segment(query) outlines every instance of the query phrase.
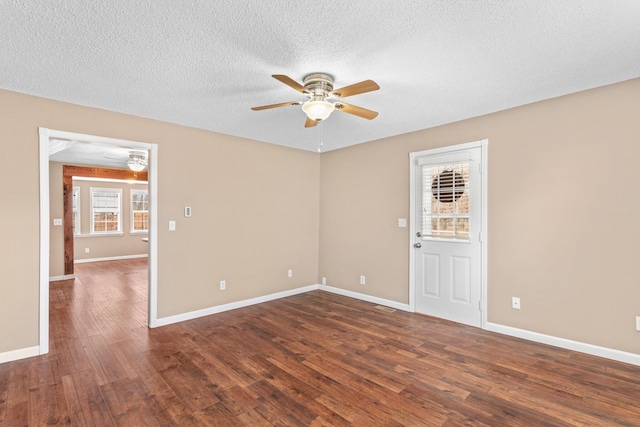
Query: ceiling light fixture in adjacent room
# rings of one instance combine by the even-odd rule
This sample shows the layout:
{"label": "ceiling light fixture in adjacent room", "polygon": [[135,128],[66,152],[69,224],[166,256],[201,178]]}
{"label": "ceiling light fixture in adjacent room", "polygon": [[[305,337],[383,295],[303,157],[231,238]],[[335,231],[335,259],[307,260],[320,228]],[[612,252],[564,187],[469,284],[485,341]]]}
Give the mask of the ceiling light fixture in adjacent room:
{"label": "ceiling light fixture in adjacent room", "polygon": [[139,172],[143,170],[147,166],[147,162],[145,154],[141,152],[130,152],[130,160],[127,161],[127,164],[130,169],[135,172]]}

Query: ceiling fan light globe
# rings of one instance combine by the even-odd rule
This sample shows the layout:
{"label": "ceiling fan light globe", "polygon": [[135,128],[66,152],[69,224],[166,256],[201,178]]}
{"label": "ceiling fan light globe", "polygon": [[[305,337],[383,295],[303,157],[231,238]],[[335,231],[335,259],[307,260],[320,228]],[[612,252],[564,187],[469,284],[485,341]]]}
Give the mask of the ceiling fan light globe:
{"label": "ceiling fan light globe", "polygon": [[305,113],[311,120],[318,121],[324,120],[329,117],[331,113],[335,108],[334,104],[325,100],[309,100],[302,105],[302,109]]}
{"label": "ceiling fan light globe", "polygon": [[145,167],[145,165],[139,162],[135,162],[132,161],[128,162],[128,167],[133,171],[138,172],[142,171]]}

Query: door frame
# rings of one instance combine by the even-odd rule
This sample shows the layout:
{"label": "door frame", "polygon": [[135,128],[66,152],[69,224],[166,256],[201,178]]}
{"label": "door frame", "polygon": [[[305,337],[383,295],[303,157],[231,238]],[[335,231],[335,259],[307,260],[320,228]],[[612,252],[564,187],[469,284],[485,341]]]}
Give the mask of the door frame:
{"label": "door frame", "polygon": [[481,328],[485,330],[488,321],[487,310],[488,303],[487,290],[487,252],[488,230],[487,214],[488,210],[488,196],[487,192],[488,182],[488,139],[449,146],[409,153],[410,195],[409,230],[409,310],[415,313],[415,282],[416,252],[413,246],[413,237],[417,231],[415,222],[416,218],[416,189],[415,174],[417,169],[415,159],[423,156],[449,154],[469,149],[481,148],[481,178],[482,203],[481,216],[481,236],[480,240],[481,248]]}
{"label": "door frame", "polygon": [[50,138],[66,139],[132,149],[148,150],[149,154],[148,165],[149,217],[149,259],[148,282],[148,327],[158,327],[157,316],[157,274],[158,260],[157,253],[158,217],[157,192],[158,146],[155,144],[55,130],[39,127],[39,153],[40,225],[39,300],[39,354],[45,354],[49,352],[49,284],[50,264],[49,260],[50,240],[49,147]]}

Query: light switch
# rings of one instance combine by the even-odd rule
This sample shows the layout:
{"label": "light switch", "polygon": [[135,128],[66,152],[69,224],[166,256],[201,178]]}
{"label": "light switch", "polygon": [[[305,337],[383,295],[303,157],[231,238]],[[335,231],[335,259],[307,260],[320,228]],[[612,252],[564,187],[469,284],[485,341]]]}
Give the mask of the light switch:
{"label": "light switch", "polygon": [[184,216],[187,217],[191,217],[192,211],[191,207],[185,207],[184,210]]}
{"label": "light switch", "polygon": [[176,229],[176,221],[172,220],[170,221],[169,222],[169,231],[175,231]]}
{"label": "light switch", "polygon": [[398,227],[402,228],[406,228],[407,224],[407,219],[405,218],[398,218]]}
{"label": "light switch", "polygon": [[63,225],[63,219],[59,218],[54,218],[53,221],[53,225],[55,226],[59,226]]}

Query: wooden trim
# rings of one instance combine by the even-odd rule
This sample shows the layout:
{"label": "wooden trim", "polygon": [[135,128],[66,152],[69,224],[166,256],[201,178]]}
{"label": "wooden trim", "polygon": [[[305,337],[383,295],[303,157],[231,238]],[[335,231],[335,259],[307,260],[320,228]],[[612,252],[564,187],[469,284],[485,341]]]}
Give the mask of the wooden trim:
{"label": "wooden trim", "polygon": [[64,231],[64,275],[70,275],[74,274],[74,246],[73,223],[72,207],[73,187],[73,177],[101,178],[108,179],[115,179],[131,181],[148,181],[148,175],[147,171],[135,172],[128,169],[113,169],[94,167],[63,165],[63,193],[64,201],[63,205]]}
{"label": "wooden trim", "polygon": [[74,246],[72,205],[73,189],[72,176],[63,174],[63,195],[64,201],[63,206],[64,242],[64,274],[69,275],[74,273]]}

